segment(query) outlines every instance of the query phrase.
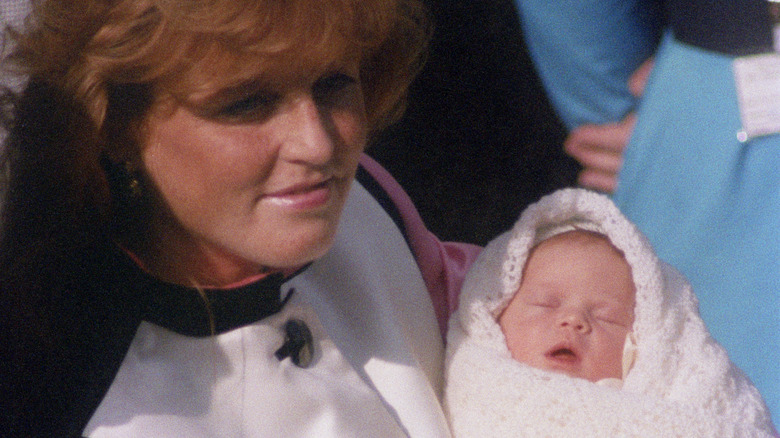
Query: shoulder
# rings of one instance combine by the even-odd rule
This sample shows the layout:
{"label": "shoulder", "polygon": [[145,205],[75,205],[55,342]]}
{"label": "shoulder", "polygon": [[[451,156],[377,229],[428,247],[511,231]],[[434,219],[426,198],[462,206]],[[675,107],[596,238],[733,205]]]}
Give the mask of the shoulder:
{"label": "shoulder", "polygon": [[[110,385],[140,321],[133,309],[123,298],[123,285],[132,280],[117,265],[114,255],[101,252],[94,255],[102,259],[98,266],[91,265],[90,274],[78,283],[66,282],[59,287],[51,287],[34,311],[7,318],[10,309],[19,310],[21,305],[5,306],[1,317],[3,362],[0,370],[6,378],[2,379],[0,428],[12,436],[76,436],[99,403]],[[3,304],[9,298],[3,290]]]}
{"label": "shoulder", "polygon": [[357,181],[367,189],[394,220],[404,236],[418,264],[431,297],[442,334],[446,331],[447,320],[457,306],[457,300],[463,280],[468,269],[482,250],[480,246],[455,242],[442,242],[428,230],[410,198],[396,180],[379,164],[366,155],[362,156]]}

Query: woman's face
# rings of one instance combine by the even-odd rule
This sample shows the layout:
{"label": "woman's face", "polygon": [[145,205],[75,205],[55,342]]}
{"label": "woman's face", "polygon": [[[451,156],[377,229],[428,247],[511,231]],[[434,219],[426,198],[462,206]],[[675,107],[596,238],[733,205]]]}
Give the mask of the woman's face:
{"label": "woman's face", "polygon": [[180,106],[171,111],[153,111],[148,124],[148,139],[141,152],[143,167],[156,192],[158,207],[151,226],[153,242],[143,258],[153,272],[170,281],[216,285],[230,283],[269,268],[290,268],[302,265],[323,255],[331,244],[367,135],[365,108],[356,61],[348,61],[318,73],[281,78],[261,86],[256,85],[221,91],[196,100],[194,105]]}

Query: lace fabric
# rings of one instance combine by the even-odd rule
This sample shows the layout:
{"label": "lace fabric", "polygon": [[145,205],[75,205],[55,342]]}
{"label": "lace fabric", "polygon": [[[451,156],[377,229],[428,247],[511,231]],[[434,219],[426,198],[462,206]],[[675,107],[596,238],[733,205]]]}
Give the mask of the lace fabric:
{"label": "lace fabric", "polygon": [[[768,411],[756,389],[736,366],[729,361],[726,351],[711,337],[698,313],[696,299],[687,281],[675,269],[659,260],[645,237],[620,212],[606,196],[579,189],[566,189],[547,196],[524,212],[512,230],[491,242],[469,272],[461,296],[461,306],[451,322],[447,348],[445,404],[455,436],[503,436],[507,434],[526,436],[773,436],[774,431]],[[636,358],[620,389],[533,368],[512,359],[496,319],[518,288],[529,251],[538,241],[574,227],[604,233],[623,254],[631,267],[636,289],[636,303],[633,333],[636,339]]]}

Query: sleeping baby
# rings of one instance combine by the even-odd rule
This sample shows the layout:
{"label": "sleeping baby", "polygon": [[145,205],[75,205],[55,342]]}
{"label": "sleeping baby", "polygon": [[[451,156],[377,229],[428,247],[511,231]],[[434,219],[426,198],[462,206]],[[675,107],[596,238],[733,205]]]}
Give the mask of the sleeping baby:
{"label": "sleeping baby", "polygon": [[649,243],[606,196],[579,189],[564,189],[546,197],[525,211],[512,230],[491,242],[469,272],[460,297],[460,307],[450,321],[447,352],[445,404],[455,437],[516,436],[635,436],[727,437],[776,436],[768,411],[756,389],[729,360],[725,351],[712,339],[697,312],[697,302],[686,280],[676,271],[656,258]]}
{"label": "sleeping baby", "polygon": [[631,329],[634,319],[635,290],[630,267],[620,251],[612,245],[605,236],[589,231],[574,230],[561,233],[543,241],[531,249],[520,286],[498,319],[512,358],[538,368],[560,372],[599,383],[608,383],[619,386],[633,359],[633,346]]}

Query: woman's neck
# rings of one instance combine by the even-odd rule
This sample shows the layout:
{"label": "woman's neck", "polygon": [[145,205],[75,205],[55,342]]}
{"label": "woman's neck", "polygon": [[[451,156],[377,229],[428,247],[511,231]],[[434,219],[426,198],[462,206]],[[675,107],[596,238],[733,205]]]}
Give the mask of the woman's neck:
{"label": "woman's neck", "polygon": [[191,287],[225,287],[259,278],[272,271],[262,266],[255,264],[221,249],[205,245],[200,245],[175,230],[168,230],[162,233],[159,228],[154,231],[150,230],[144,239],[135,239],[131,242],[121,241],[122,246],[134,255],[138,264],[152,275],[164,281]]}

